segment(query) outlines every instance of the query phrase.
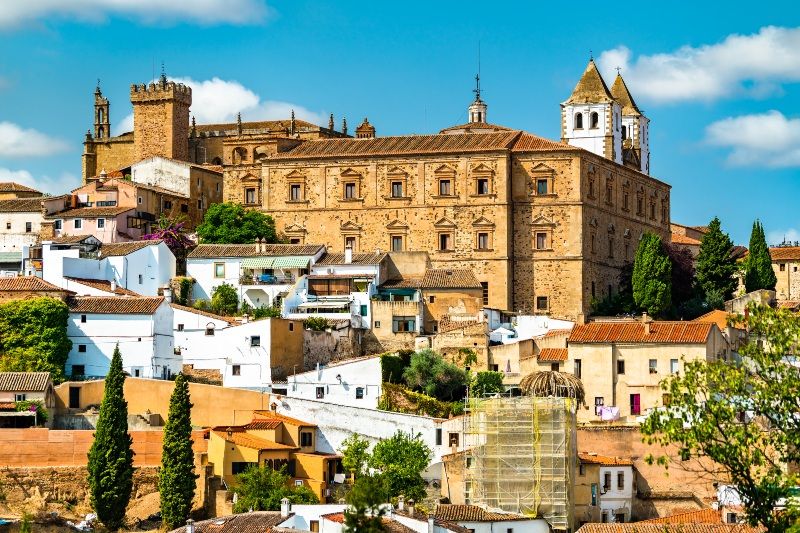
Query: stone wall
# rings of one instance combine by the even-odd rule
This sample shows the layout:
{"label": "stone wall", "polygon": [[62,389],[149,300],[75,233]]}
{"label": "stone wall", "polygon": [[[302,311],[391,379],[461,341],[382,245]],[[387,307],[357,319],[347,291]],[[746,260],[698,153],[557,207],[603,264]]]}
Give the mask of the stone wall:
{"label": "stone wall", "polygon": [[332,362],[362,356],[361,344],[364,333],[360,330],[355,330],[348,325],[343,327],[334,326],[330,331],[321,331],[303,330],[303,371],[313,370],[317,364],[323,365]]}
{"label": "stone wall", "polygon": [[182,367],[182,373],[187,376],[190,380],[194,380],[198,382],[217,385],[221,386],[223,381],[221,372],[217,369],[194,369],[194,364],[184,364]]}
{"label": "stone wall", "polygon": [[158,83],[151,83],[148,87],[132,85],[130,95],[134,110],[134,160],[139,161],[156,155],[183,161],[188,161],[189,109],[192,99],[191,88],[184,85],[164,80]]}

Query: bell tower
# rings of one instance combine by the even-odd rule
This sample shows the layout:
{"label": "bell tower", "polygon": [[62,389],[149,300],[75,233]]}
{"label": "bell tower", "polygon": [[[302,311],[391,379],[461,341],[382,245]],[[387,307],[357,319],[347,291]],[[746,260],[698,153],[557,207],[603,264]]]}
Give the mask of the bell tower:
{"label": "bell tower", "polygon": [[130,96],[134,111],[134,161],[138,162],[149,157],[158,156],[184,161],[189,161],[189,149],[188,145],[190,124],[189,111],[192,100],[191,87],[168,80],[163,70],[158,82],[148,84],[131,85]]}
{"label": "bell tower", "polygon": [[94,138],[97,140],[107,140],[110,136],[109,100],[103,96],[100,87],[99,79],[94,95]]}
{"label": "bell tower", "polygon": [[487,105],[481,98],[480,79],[480,73],[475,76],[476,82],[476,89],[473,90],[476,96],[474,101],[469,106],[468,111],[469,123],[486,123]]}
{"label": "bell tower", "polygon": [[650,174],[649,129],[649,120],[638,107],[631,94],[622,76],[619,72],[611,89],[611,94],[620,105],[622,118],[621,135],[625,163],[635,167],[645,174]]}

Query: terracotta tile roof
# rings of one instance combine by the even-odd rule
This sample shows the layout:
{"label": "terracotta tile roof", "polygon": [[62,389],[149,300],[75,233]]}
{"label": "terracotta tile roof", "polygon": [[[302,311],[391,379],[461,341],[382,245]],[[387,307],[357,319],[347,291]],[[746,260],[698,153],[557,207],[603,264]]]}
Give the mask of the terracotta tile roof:
{"label": "terracotta tile roof", "polygon": [[532,518],[521,515],[491,512],[475,505],[464,505],[440,504],[436,507],[435,514],[435,518],[450,522],[489,522],[519,520],[527,520]]}
{"label": "terracotta tile roof", "polygon": [[629,459],[622,459],[622,458],[600,455],[593,453],[579,452],[578,457],[581,462],[588,464],[595,464],[607,466],[633,466],[633,461]]}
{"label": "terracotta tile roof", "polygon": [[577,147],[548,139],[532,134],[523,131],[513,144],[512,148],[512,152],[554,151],[555,150],[562,151],[567,150],[571,151],[580,150]]}
{"label": "terracotta tile roof", "polygon": [[621,75],[618,73],[610,91],[615,100],[620,104],[622,115],[631,116],[640,116],[641,112],[636,104],[625,83]]}
{"label": "terracotta tile roof", "polygon": [[257,252],[257,244],[201,244],[196,247],[188,254],[188,258],[224,258],[272,256],[316,255],[324,245],[314,244],[308,244],[304,245],[296,244],[262,244],[262,250]]}
{"label": "terracotta tile roof", "polygon": [[253,420],[267,420],[272,419],[301,427],[317,427],[317,425],[271,411],[267,410],[258,410],[253,413],[259,417]]}
{"label": "terracotta tile roof", "polygon": [[268,158],[272,160],[309,159],[331,157],[356,157],[390,155],[415,155],[505,151],[511,148],[513,142],[520,134],[519,130],[506,132],[457,134],[414,135],[390,137],[380,137],[372,139],[327,139],[307,141],[286,152]]}
{"label": "terracotta tile roof", "polygon": [[124,256],[147,247],[157,245],[164,241],[161,240],[145,240],[141,241],[124,242],[114,243],[103,243],[100,250],[101,257],[107,257]]}
{"label": "terracotta tile roof", "polygon": [[117,296],[78,296],[67,299],[70,313],[104,314],[142,314],[149,315],[154,313],[164,300],[164,297],[139,297]]}
{"label": "terracotta tile roof", "polygon": [[226,322],[231,325],[236,325],[240,323],[233,317],[227,317],[215,314],[207,311],[196,309],[192,307],[182,305],[174,303],[171,303],[170,306],[175,309],[207,317]]}
{"label": "terracotta tile roof", "polygon": [[417,531],[395,520],[384,517],[382,520],[384,530],[390,533],[415,533]]}
{"label": "terracotta tile roof", "polygon": [[548,332],[543,335],[543,338],[547,338],[557,336],[563,335],[567,335],[571,333],[573,328],[569,328],[571,329],[553,329],[546,331]]}
{"label": "terracotta tile roof", "polygon": [[0,411],[16,411],[16,403],[14,402],[0,402]]}
{"label": "terracotta tile roof", "polygon": [[482,286],[475,276],[472,270],[464,269],[427,269],[421,283],[421,288],[433,289],[436,288],[459,288],[480,289]]}
{"label": "terracotta tile roof", "polygon": [[245,425],[244,428],[248,430],[268,430],[275,429],[280,426],[282,422],[276,419],[264,419],[258,420],[256,419]]}
{"label": "terracotta tile roof", "polygon": [[135,209],[132,207],[117,207],[84,207],[65,210],[47,215],[44,217],[48,219],[77,218],[95,218],[102,217],[115,216]]}
{"label": "terracotta tile roof", "polygon": [[566,361],[568,357],[568,348],[542,348],[538,356],[538,360],[544,362],[555,362]]}
{"label": "terracotta tile roof", "polygon": [[[728,326],[728,318],[735,316],[735,315],[722,310],[713,310],[691,321],[693,322],[704,323],[715,323],[720,330],[725,330]],[[745,326],[740,323],[733,323],[734,327],[742,328]]]}
{"label": "terracotta tile roof", "polygon": [[762,528],[736,524],[659,524],[636,522],[631,523],[614,524],[606,523],[597,523],[585,524],[578,529],[575,533],[761,533],[766,531]]}
{"label": "terracotta tile roof", "polygon": [[[291,120],[275,120],[246,122],[242,122],[242,128],[244,134],[251,130],[270,130],[270,132],[287,132],[290,128],[291,124]],[[199,124],[195,126],[196,132],[229,131],[237,134],[238,126],[236,122],[230,123],[204,124]],[[300,119],[295,119],[295,128],[309,128],[315,131],[321,130],[320,126],[314,124]]]}
{"label": "terracotta tile roof", "polygon": [[0,200],[0,212],[34,212],[38,213],[42,212],[42,198],[19,198],[17,199],[8,199]]}
{"label": "terracotta tile roof", "polygon": [[800,301],[796,300],[787,300],[778,302],[778,308],[785,309],[793,310],[797,310],[800,306]]}
{"label": "terracotta tile roof", "polygon": [[687,236],[682,234],[676,233],[671,233],[671,243],[675,244],[686,245],[690,245],[699,246],[701,243],[701,241]]}
{"label": "terracotta tile roof", "polygon": [[345,519],[344,514],[340,512],[338,513],[332,513],[321,515],[320,514],[320,518],[336,523],[343,524]]}
{"label": "terracotta tile roof", "polygon": [[0,391],[9,392],[19,391],[42,392],[46,390],[51,381],[50,372],[0,372]]}
{"label": "terracotta tile roof", "polygon": [[76,244],[84,241],[90,238],[94,238],[94,236],[90,234],[81,234],[77,235],[64,235],[50,239],[48,240],[54,244]]}
{"label": "terracotta tile roof", "polygon": [[466,132],[471,132],[471,129],[481,133],[491,130],[496,132],[501,131],[513,131],[513,129],[504,126],[483,122],[469,122],[462,124],[453,126],[440,130],[440,133],[447,133],[447,132],[464,130]]}
{"label": "terracotta tile roof", "polygon": [[33,276],[22,276],[18,277],[0,277],[0,292],[15,291],[52,291],[69,292],[40,278]]}
{"label": "terracotta tile roof", "polygon": [[[112,293],[111,286],[111,282],[107,280],[98,280],[65,276],[64,278],[79,284],[109,293]],[[142,296],[137,293],[117,285],[112,294],[131,296]]]}
{"label": "terracotta tile roof", "polygon": [[681,513],[653,519],[641,521],[640,523],[645,524],[651,523],[664,524],[707,523],[711,524],[715,523],[719,524],[722,523],[722,515],[720,510],[708,508],[694,511]]}
{"label": "terracotta tile roof", "polygon": [[770,248],[770,254],[773,261],[800,260],[800,247],[790,247],[774,247]]}
{"label": "terracotta tile roof", "polygon": [[422,282],[422,278],[416,277],[411,277],[407,278],[400,278],[396,279],[388,280],[381,285],[381,288],[411,288],[416,289],[420,288]]}
{"label": "terracotta tile roof", "polygon": [[240,427],[233,431],[228,435],[226,429],[214,428],[213,433],[228,442],[244,447],[257,450],[294,450],[298,448],[282,444],[271,441],[247,434]]}
{"label": "terracotta tile roof", "polygon": [[[387,255],[386,253],[354,253],[350,264],[361,265],[379,265],[380,263]],[[316,264],[321,266],[334,265],[345,265],[345,253],[325,253]]]}
{"label": "terracotta tile roof", "polygon": [[37,190],[27,186],[14,182],[0,182],[0,192],[30,192],[42,194]]}
{"label": "terracotta tile roof", "polygon": [[650,324],[650,334],[646,334],[644,326],[641,322],[595,322],[576,326],[568,339],[568,343],[573,344],[596,343],[650,343],[673,344],[705,344],[710,334],[713,324],[693,322],[677,322],[655,321]]}
{"label": "terracotta tile roof", "polygon": [[[614,99],[597,68],[594,61],[590,60],[582,76],[565,104],[581,104],[610,102]],[[584,117],[584,127],[589,127],[588,121],[589,117]]]}
{"label": "terracotta tile roof", "polygon": [[[288,519],[283,517],[280,512],[274,511],[257,511],[214,518],[194,523],[196,533],[269,533],[277,526]],[[186,527],[182,526],[171,531],[171,533],[186,533]]]}

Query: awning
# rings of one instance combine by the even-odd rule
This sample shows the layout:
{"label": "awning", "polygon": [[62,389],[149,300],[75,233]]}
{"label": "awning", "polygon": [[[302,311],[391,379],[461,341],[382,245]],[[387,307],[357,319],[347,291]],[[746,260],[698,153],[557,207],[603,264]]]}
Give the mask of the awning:
{"label": "awning", "polygon": [[338,309],[349,308],[349,302],[336,302],[322,301],[320,302],[308,302],[299,304],[297,308],[304,309]]}
{"label": "awning", "polygon": [[22,259],[22,252],[0,252],[0,263],[21,263]]}
{"label": "awning", "polygon": [[251,258],[244,258],[241,264],[242,268],[273,268],[276,258],[274,257],[253,257]]}
{"label": "awning", "polygon": [[311,260],[312,260],[312,256],[284,256],[275,258],[273,268],[308,268]]}

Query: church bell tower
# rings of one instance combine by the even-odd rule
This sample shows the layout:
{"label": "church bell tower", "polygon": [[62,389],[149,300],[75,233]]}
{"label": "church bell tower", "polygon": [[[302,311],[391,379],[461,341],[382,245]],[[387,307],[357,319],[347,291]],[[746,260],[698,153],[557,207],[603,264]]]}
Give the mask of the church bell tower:
{"label": "church bell tower", "polygon": [[94,94],[94,138],[97,140],[107,140],[110,136],[109,100],[107,98],[103,97],[98,80],[98,84]]}
{"label": "church bell tower", "polygon": [[473,90],[476,96],[474,101],[470,105],[468,109],[469,123],[486,123],[487,121],[486,115],[487,111],[487,104],[481,99],[480,78],[480,74],[476,74],[476,89]]}

